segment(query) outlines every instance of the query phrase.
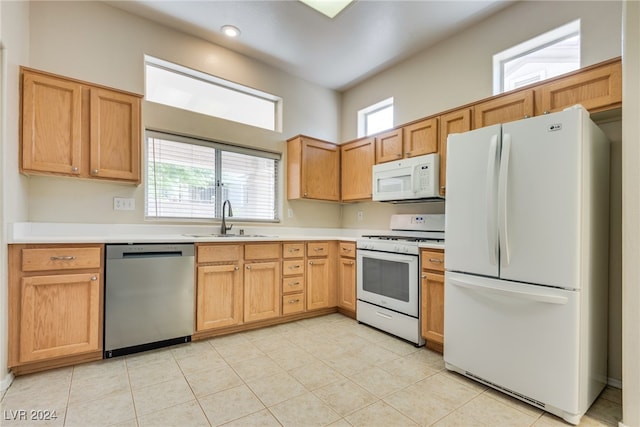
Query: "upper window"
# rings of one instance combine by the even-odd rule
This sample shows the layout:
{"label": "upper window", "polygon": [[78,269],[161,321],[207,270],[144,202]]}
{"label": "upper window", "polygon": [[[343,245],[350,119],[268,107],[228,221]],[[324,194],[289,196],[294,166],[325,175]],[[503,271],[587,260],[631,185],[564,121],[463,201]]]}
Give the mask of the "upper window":
{"label": "upper window", "polygon": [[281,131],[281,119],[282,99],[276,96],[162,60],[147,56],[145,65],[146,71],[146,99],[150,101],[211,116],[233,121],[275,131]]}
{"label": "upper window", "polygon": [[497,54],[493,58],[493,70],[494,74],[493,93],[497,94],[511,90],[546,79],[560,75],[580,68],[580,19],[541,35]]}
{"label": "upper window", "polygon": [[275,221],[279,220],[278,209],[278,166],[280,155],[273,153],[147,130],[147,175],[146,184],[145,217],[156,219],[220,219],[222,215],[222,204],[228,199],[232,207],[234,220],[267,221]]}
{"label": "upper window", "polygon": [[393,127],[394,115],[394,110],[393,97],[387,99],[358,111],[358,137],[368,136],[391,128]]}

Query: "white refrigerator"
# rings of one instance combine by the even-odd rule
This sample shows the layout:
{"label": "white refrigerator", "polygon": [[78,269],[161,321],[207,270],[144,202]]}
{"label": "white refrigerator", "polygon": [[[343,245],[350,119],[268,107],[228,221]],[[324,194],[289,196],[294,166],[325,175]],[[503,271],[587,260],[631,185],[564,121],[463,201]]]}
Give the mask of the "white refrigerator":
{"label": "white refrigerator", "polygon": [[504,392],[576,424],[605,386],[607,379],[607,341],[609,186],[609,142],[600,129],[590,120],[588,112],[578,106],[564,111],[449,136],[447,148],[447,195],[445,207],[445,290],[444,359],[446,367]]}

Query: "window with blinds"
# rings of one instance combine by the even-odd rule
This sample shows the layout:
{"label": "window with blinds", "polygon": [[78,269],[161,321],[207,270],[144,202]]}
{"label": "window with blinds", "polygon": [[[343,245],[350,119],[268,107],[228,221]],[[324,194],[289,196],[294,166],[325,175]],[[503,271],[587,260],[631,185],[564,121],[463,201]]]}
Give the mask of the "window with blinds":
{"label": "window with blinds", "polygon": [[278,221],[278,170],[279,154],[147,130],[147,172],[145,214],[147,218],[160,219],[220,219],[222,215],[222,205],[225,200],[229,200],[233,208],[234,220],[261,221]]}

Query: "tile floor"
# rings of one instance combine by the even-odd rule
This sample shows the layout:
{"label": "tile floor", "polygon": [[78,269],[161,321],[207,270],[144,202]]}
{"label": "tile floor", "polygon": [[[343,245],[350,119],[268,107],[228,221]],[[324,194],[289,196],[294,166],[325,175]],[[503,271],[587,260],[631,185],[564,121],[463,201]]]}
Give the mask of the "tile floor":
{"label": "tile floor", "polygon": [[[386,426],[567,426],[562,420],[444,369],[441,355],[386,335],[339,314],[326,316],[129,356],[24,376],[16,378],[2,398],[0,425],[5,426],[155,426]],[[608,387],[581,421],[584,426],[615,426],[621,417],[621,390]],[[33,420],[32,415],[48,415],[45,411],[54,411],[58,418],[48,421]]]}

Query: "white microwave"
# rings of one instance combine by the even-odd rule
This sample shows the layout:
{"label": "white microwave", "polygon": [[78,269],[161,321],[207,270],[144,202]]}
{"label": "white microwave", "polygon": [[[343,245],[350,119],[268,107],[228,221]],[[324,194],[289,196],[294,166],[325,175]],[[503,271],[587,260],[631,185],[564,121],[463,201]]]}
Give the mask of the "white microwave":
{"label": "white microwave", "polygon": [[439,155],[435,153],[374,165],[372,173],[372,200],[377,201],[400,202],[421,201],[425,199],[443,199],[439,194]]}

